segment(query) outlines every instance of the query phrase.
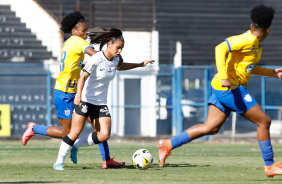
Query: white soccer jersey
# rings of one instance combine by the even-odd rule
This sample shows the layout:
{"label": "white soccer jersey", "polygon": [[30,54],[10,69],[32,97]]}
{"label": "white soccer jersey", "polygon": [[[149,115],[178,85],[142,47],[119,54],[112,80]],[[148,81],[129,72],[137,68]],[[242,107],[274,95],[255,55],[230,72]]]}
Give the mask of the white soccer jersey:
{"label": "white soccer jersey", "polygon": [[85,82],[82,92],[81,97],[82,101],[90,103],[94,105],[106,105],[107,101],[107,97],[109,84],[111,80],[115,77],[116,73],[117,66],[119,61],[119,57],[114,57],[113,60],[109,61],[104,54],[102,50],[92,56],[84,67],[83,70],[90,74],[86,81]]}

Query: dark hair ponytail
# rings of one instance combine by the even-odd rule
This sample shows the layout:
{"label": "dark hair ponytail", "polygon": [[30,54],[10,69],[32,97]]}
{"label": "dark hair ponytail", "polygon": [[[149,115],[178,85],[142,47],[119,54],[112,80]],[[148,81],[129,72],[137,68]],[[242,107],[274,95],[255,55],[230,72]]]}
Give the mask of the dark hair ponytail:
{"label": "dark hair ponytail", "polygon": [[94,28],[88,29],[88,35],[90,39],[90,43],[93,44],[100,44],[100,49],[101,51],[103,47],[107,42],[111,41],[112,43],[119,39],[124,42],[124,37],[123,39],[122,33],[119,29],[115,28],[106,28],[96,27]]}

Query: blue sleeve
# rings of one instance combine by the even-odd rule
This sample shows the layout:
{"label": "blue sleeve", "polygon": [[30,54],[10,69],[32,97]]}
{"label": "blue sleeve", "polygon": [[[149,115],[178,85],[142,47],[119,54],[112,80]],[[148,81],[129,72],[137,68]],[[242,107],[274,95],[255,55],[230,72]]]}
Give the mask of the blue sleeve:
{"label": "blue sleeve", "polygon": [[86,50],[89,48],[95,48],[93,46],[89,46],[85,48],[84,53],[86,53]]}
{"label": "blue sleeve", "polygon": [[229,52],[232,52],[232,50],[229,42],[228,39],[225,39],[225,40],[227,43],[229,50]]}

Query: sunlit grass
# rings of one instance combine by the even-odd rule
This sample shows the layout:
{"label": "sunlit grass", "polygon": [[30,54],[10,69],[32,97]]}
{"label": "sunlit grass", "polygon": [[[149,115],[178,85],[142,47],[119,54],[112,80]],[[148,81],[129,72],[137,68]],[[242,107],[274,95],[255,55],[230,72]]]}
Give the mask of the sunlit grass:
{"label": "sunlit grass", "polygon": [[[22,146],[21,141],[0,141],[0,182],[5,183],[104,183],[185,183],[211,183],[217,184],[236,183],[240,184],[245,183],[249,184],[268,183],[282,183],[282,176],[278,176],[270,179],[265,176],[264,171],[264,165],[258,144],[227,144],[203,142],[191,143],[178,148],[172,151],[172,155],[167,159],[165,168],[158,167],[158,150],[156,146],[156,142],[145,141],[135,142],[125,142],[109,141],[111,156],[116,156],[114,160],[127,162],[125,167],[120,169],[102,169],[102,162],[98,146],[87,147],[79,149],[78,156],[78,164],[73,164],[67,156],[65,163],[65,171],[53,171],[52,167],[57,157],[60,141],[55,139],[47,140],[36,140],[34,139],[29,141],[26,146]],[[131,160],[133,152],[141,148],[146,148],[153,154],[154,160],[153,166],[147,170],[139,170],[134,167]],[[276,161],[282,160],[282,150],[280,145],[273,145]]]}

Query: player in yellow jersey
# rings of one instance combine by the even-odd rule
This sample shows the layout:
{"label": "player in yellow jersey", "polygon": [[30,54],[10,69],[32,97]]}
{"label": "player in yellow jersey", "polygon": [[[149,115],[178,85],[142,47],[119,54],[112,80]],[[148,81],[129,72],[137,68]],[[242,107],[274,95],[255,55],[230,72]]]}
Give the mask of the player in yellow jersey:
{"label": "player in yellow jersey", "polygon": [[[61,127],[51,126],[50,127],[46,126],[37,125],[31,121],[27,125],[27,129],[22,137],[22,144],[25,145],[27,144],[28,140],[36,134],[44,135],[56,138],[64,138],[70,131],[72,118],[73,108],[73,104],[77,89],[77,82],[80,76],[81,71],[85,53],[91,56],[96,53],[92,46],[86,41],[87,35],[87,27],[84,16],[78,11],[74,11],[64,17],[61,23],[61,30],[65,33],[70,33],[71,37],[64,42],[61,54],[60,73],[56,81],[54,92],[54,103],[56,107],[57,111],[57,116],[59,120]],[[99,147],[103,161],[103,168],[112,167],[120,167],[124,165],[124,162],[120,163],[110,159],[110,155],[107,142],[99,143]],[[77,159],[72,161],[76,163]],[[94,130],[94,125],[92,125]]]}
{"label": "player in yellow jersey", "polygon": [[[271,123],[271,119],[263,110],[247,90],[246,88],[252,74],[274,77],[281,79],[282,75],[282,68],[268,69],[257,66],[258,63],[261,57],[261,47],[260,43],[267,37],[269,30],[275,11],[273,8],[262,5],[260,5],[253,8],[251,12],[251,18],[252,22],[250,26],[250,30],[240,35],[230,37],[216,47],[215,52],[216,60],[216,64],[218,72],[211,81],[212,89],[212,94],[209,100],[209,108],[207,120],[204,124],[195,125],[169,140],[162,139],[158,141],[159,153],[159,163],[160,167],[165,167],[165,160],[170,154],[172,149],[174,149],[193,140],[203,136],[216,134],[220,129],[232,111],[235,111],[243,117],[257,124],[257,137],[265,164],[265,173],[269,178],[282,173],[282,166],[281,162],[275,163],[273,159],[273,152],[270,140],[269,128]],[[228,59],[225,58],[228,53]]]}

